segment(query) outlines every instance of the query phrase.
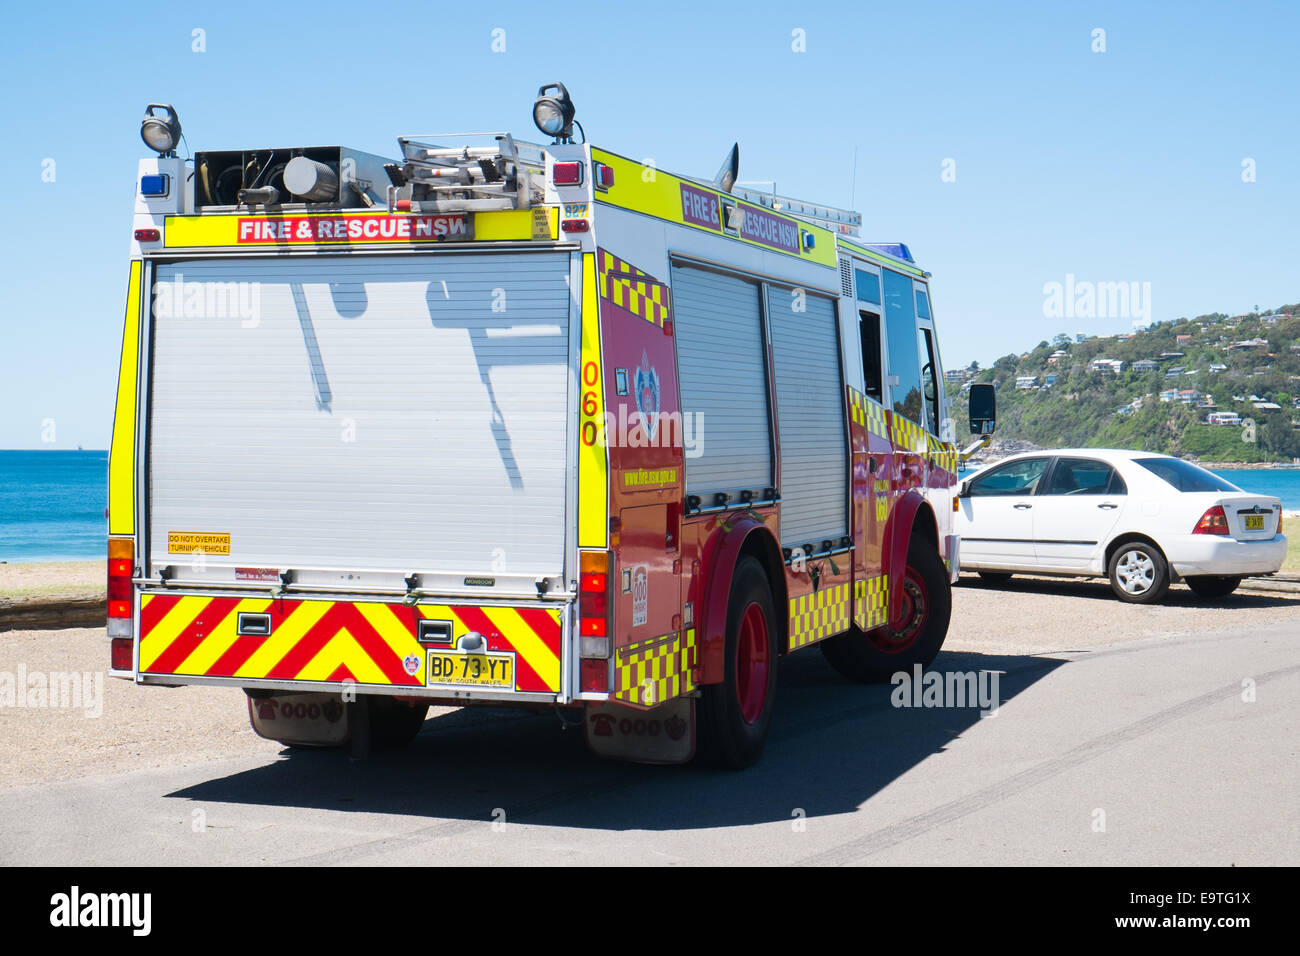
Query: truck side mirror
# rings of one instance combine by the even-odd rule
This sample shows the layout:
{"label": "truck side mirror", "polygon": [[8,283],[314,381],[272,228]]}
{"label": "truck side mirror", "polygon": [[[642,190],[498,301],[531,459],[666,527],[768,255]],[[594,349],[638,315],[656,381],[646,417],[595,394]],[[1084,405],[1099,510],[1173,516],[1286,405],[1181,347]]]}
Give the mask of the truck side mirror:
{"label": "truck side mirror", "polygon": [[971,435],[992,435],[996,428],[996,395],[994,385],[986,383],[972,385],[969,392],[969,418]]}

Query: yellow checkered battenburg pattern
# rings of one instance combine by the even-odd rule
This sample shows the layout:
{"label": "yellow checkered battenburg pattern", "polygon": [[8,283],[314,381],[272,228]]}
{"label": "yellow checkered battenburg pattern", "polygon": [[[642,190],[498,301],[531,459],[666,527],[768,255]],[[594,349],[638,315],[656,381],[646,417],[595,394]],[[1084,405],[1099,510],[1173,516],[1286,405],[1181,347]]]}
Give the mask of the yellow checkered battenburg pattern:
{"label": "yellow checkered battenburg pattern", "polygon": [[852,615],[849,582],[813,592],[790,600],[790,650],[795,649],[843,632],[849,629]]}
{"label": "yellow checkered battenburg pattern", "polygon": [[598,253],[598,264],[601,297],[661,327],[670,315],[671,297],[669,288],[643,271],[600,249]]}
{"label": "yellow checkered battenburg pattern", "polygon": [[617,649],[616,653],[614,698],[624,703],[641,707],[651,707],[695,690],[693,670],[697,665],[697,648],[694,628]]}
{"label": "yellow checkered battenburg pattern", "polygon": [[855,582],[855,612],[854,623],[863,630],[869,630],[887,624],[888,594],[888,578],[885,574],[876,577]]}
{"label": "yellow checkered battenburg pattern", "polygon": [[933,465],[954,475],[957,473],[959,452],[955,445],[942,442],[932,436],[927,435],[929,454]]}
{"label": "yellow checkered battenburg pattern", "polygon": [[889,440],[890,435],[886,422],[886,412],[883,406],[871,399],[863,393],[849,387],[849,405],[852,421],[857,425],[866,429],[868,433]]}

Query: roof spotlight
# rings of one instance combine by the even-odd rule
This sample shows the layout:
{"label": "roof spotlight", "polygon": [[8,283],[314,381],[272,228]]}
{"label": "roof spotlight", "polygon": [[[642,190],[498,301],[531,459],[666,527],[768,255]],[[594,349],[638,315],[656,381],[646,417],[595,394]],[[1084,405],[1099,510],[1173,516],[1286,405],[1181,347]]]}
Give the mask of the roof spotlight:
{"label": "roof spotlight", "polygon": [[[175,156],[175,149],[180,140],[182,130],[178,115],[173,107],[168,104],[151,103],[147,106],[145,114],[141,122],[141,136],[145,144],[165,158]],[[155,114],[155,110],[164,111],[166,115],[162,118]]]}
{"label": "roof spotlight", "polygon": [[[534,121],[539,130],[545,134],[555,137],[556,143],[566,143],[572,141],[575,107],[564,85],[559,82],[545,85],[540,88],[533,110]],[[547,95],[548,89],[558,91],[553,95]]]}

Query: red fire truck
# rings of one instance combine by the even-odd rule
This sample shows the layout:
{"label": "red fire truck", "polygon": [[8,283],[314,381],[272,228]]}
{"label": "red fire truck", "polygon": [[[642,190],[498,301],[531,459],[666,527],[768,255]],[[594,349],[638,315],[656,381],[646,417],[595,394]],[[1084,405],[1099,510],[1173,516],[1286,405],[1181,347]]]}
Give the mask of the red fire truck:
{"label": "red fire truck", "polygon": [[[430,705],[552,707],[583,723],[588,744],[601,755],[668,764],[701,755],[736,768],[758,759],[770,725],[780,657],[815,643],[843,676],[865,682],[932,661],[946,636],[959,550],[952,523],[957,464],[928,283],[905,245],[861,242],[858,214],[739,187],[735,148],[714,180],[677,176],[574,138],[573,103],[560,83],[540,90],[533,118],[552,143],[537,146],[502,135],[402,137],[396,160],[331,146],[211,150],[178,159],[179,119],[170,105],[150,105],[141,135],[158,156],[140,161],[125,323],[110,463],[108,626],[112,673],[144,685],[210,684],[244,689],[256,732],[291,745],[400,745],[416,736]],[[992,410],[972,409],[973,429],[992,430]]]}

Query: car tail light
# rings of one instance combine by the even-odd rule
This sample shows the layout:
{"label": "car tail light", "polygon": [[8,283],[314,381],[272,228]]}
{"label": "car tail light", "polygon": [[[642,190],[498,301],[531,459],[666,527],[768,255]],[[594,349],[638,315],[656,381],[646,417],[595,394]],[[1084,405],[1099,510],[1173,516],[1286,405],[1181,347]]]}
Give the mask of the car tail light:
{"label": "car tail light", "polygon": [[160,240],[160,230],[153,228],[142,228],[140,229],[135,229],[133,234],[136,241],[143,242],[151,242]]}
{"label": "car tail light", "polygon": [[1282,534],[1283,530],[1283,514],[1280,508],[1279,510],[1277,527],[1276,534]]}
{"label": "car tail light", "polygon": [[1197,523],[1192,532],[1194,534],[1206,534],[1229,535],[1228,523],[1222,506],[1216,505],[1206,510]]}
{"label": "car tail light", "polygon": [[558,162],[553,165],[552,180],[555,185],[581,185],[583,178],[583,164],[579,162]]}
{"label": "car tail light", "polygon": [[593,163],[593,179],[595,187],[601,190],[607,190],[614,185],[614,169],[608,165],[601,163]]}

